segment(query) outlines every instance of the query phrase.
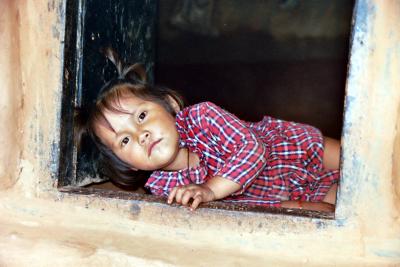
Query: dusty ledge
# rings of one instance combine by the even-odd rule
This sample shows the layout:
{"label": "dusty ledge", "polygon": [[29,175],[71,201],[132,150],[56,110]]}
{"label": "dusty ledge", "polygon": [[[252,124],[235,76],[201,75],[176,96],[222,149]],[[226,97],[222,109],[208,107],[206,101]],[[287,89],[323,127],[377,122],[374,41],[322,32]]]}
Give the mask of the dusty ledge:
{"label": "dusty ledge", "polygon": [[[315,211],[300,209],[276,208],[270,208],[255,206],[250,206],[235,204],[220,202],[212,202],[208,203],[204,203],[198,208],[205,209],[214,209],[241,212],[251,212],[298,216],[325,219],[335,219],[334,212],[329,212]],[[101,198],[107,198],[142,201],[153,203],[166,203],[165,198],[152,195],[135,193],[122,191],[114,191],[95,188],[73,187],[60,187],[58,190],[63,193],[85,195],[97,196]],[[179,206],[176,204],[172,204],[172,206]]]}

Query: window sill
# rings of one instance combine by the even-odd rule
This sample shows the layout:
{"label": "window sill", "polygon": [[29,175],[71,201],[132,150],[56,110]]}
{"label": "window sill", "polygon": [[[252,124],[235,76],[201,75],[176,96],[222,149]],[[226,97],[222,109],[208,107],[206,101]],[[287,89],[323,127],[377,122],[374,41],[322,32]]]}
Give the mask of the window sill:
{"label": "window sill", "polygon": [[[198,209],[211,209],[232,211],[239,212],[252,212],[285,215],[307,217],[323,219],[334,219],[334,212],[313,211],[309,210],[299,209],[279,208],[241,205],[237,204],[226,203],[220,201],[216,202],[202,203]],[[73,187],[68,186],[57,188],[61,192],[71,194],[87,195],[98,196],[96,197],[107,198],[141,201],[152,203],[166,204],[165,198],[147,194],[143,194],[121,191],[113,191],[104,189],[94,188]],[[173,204],[170,206],[180,206],[177,204]]]}

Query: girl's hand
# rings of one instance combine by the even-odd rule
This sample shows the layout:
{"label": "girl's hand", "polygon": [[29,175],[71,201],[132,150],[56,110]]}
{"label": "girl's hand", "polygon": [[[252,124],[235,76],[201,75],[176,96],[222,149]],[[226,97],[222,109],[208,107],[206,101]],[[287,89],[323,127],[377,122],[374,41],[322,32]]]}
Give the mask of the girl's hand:
{"label": "girl's hand", "polygon": [[214,193],[207,185],[203,184],[198,185],[196,184],[190,184],[188,185],[180,186],[172,189],[168,197],[167,204],[171,204],[175,201],[175,202],[184,206],[189,206],[190,200],[193,200],[190,206],[190,210],[195,210],[201,202],[207,202],[215,200],[216,198]]}

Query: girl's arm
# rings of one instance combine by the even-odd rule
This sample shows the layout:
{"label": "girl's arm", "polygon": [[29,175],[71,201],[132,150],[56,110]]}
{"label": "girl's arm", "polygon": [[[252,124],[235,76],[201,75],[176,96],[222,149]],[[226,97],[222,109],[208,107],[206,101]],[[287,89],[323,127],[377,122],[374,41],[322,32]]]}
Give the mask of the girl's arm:
{"label": "girl's arm", "polygon": [[168,203],[176,202],[186,206],[192,198],[193,200],[190,208],[195,209],[201,203],[224,198],[233,194],[240,194],[248,187],[264,168],[266,164],[266,149],[260,142],[252,131],[240,120],[236,116],[209,102],[205,102],[195,106],[190,111],[187,117],[190,132],[196,139],[200,145],[201,149],[208,151],[208,153],[214,153],[219,157],[224,160],[224,165],[219,167],[216,173],[206,183],[199,185],[193,184],[176,187],[169,192]]}
{"label": "girl's arm", "polygon": [[206,140],[209,140],[211,146],[216,148],[219,152],[219,157],[224,159],[224,163],[217,171],[214,175],[222,177],[235,183],[241,186],[234,194],[241,194],[259,175],[266,165],[266,156],[268,153],[267,149],[257,137],[254,132],[247,127],[243,122],[234,115],[230,113],[210,102],[207,102],[202,105],[202,118],[199,125],[205,134]]}

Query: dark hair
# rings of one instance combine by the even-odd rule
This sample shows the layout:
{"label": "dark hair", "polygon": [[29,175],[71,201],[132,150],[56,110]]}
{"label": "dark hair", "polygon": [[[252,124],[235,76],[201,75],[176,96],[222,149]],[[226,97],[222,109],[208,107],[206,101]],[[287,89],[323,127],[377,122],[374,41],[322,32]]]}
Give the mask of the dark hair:
{"label": "dark hair", "polygon": [[121,113],[125,112],[115,107],[119,103],[119,99],[127,94],[131,94],[144,100],[155,102],[162,106],[175,117],[175,110],[171,105],[171,97],[179,106],[181,110],[185,106],[182,97],[176,92],[168,88],[155,86],[151,85],[146,82],[146,73],[143,67],[138,63],[126,66],[119,58],[116,52],[109,48],[103,51],[105,55],[115,66],[118,73],[118,77],[113,79],[108,82],[101,88],[97,97],[90,106],[77,110],[75,122],[75,134],[76,144],[79,145],[84,135],[89,135],[100,152],[99,158],[102,166],[101,170],[102,174],[110,178],[113,183],[124,188],[136,187],[138,183],[148,176],[148,172],[131,170],[131,166],[121,160],[106,146],[101,141],[96,135],[94,128],[95,124],[99,122],[109,126],[108,122],[104,115],[104,111],[108,110]]}

